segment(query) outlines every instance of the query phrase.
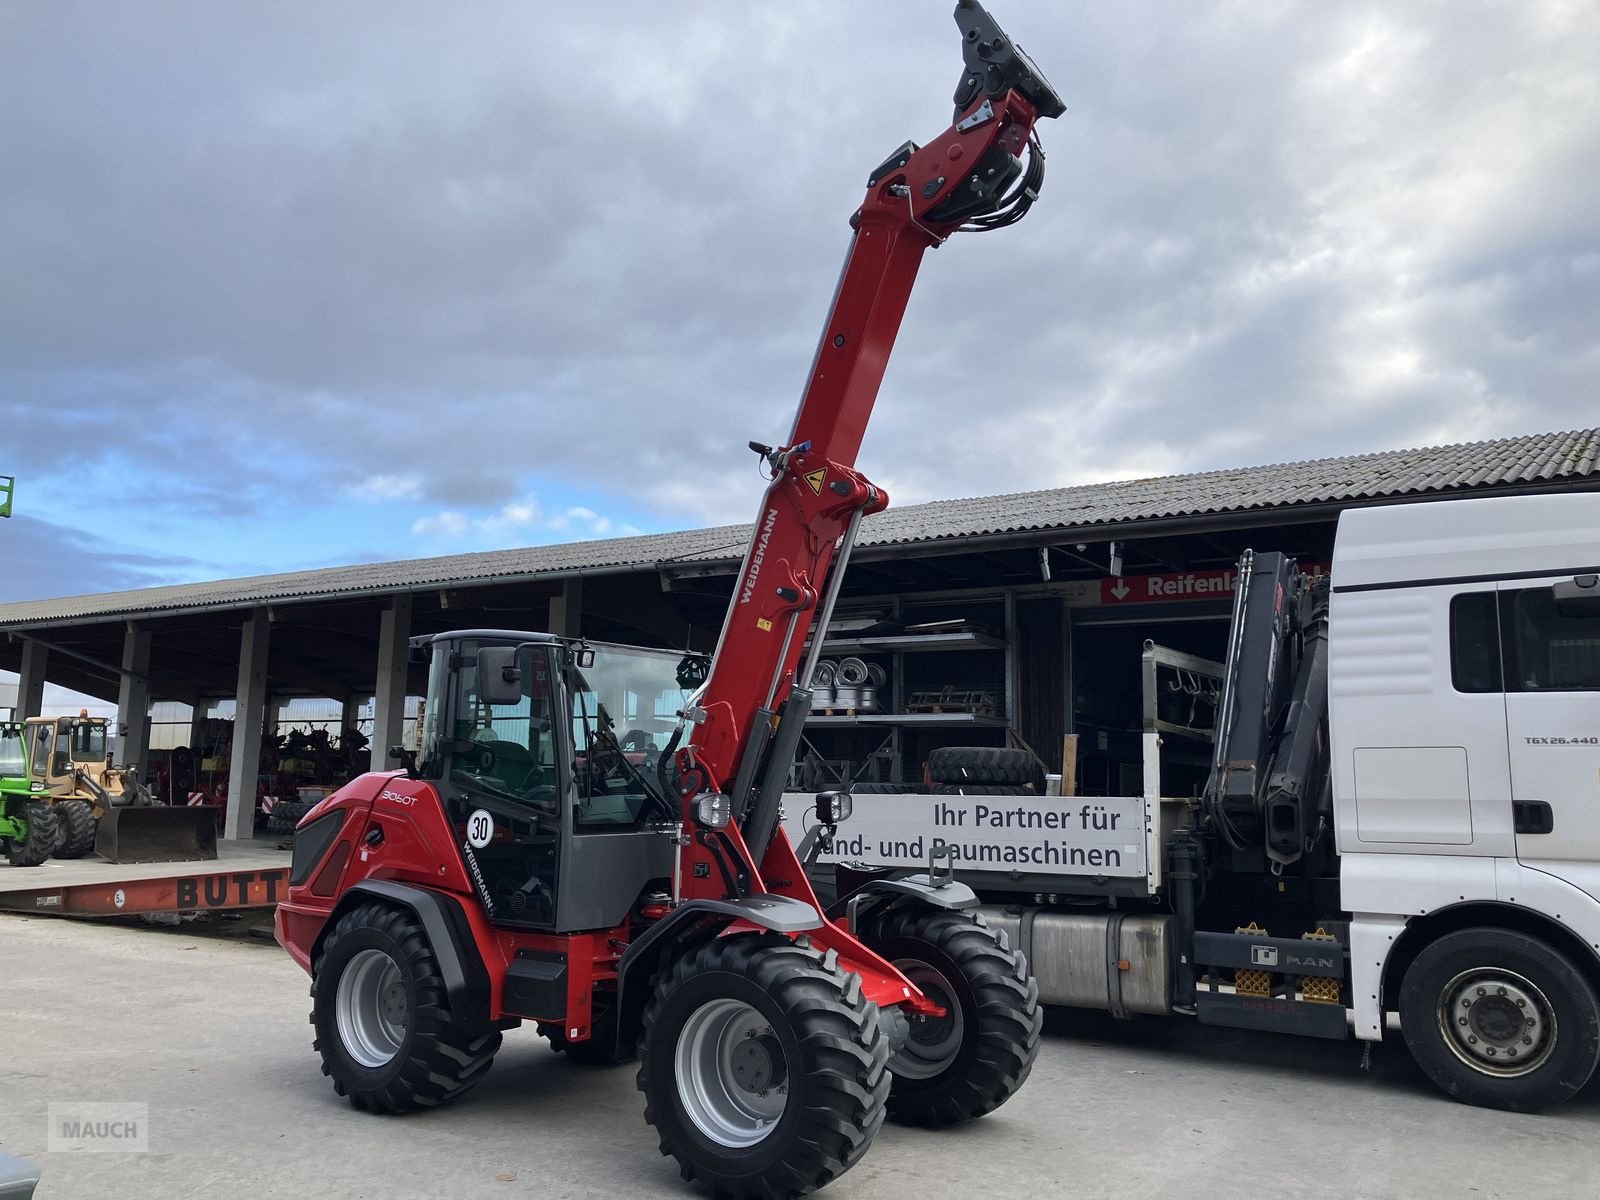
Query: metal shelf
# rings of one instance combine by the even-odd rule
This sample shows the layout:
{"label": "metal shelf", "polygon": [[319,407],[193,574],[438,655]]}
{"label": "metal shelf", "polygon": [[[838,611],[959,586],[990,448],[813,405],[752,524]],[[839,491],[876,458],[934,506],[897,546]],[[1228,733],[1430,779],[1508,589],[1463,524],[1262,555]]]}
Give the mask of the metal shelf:
{"label": "metal shelf", "polygon": [[1004,649],[1006,644],[1003,639],[986,634],[970,632],[830,639],[823,643],[822,650],[824,654],[898,653],[949,650]]}
{"label": "metal shelf", "polygon": [[1008,723],[1005,718],[993,715],[966,713],[876,713],[855,715],[810,715],[806,721],[807,726],[902,726],[932,728],[957,727],[1004,728]]}

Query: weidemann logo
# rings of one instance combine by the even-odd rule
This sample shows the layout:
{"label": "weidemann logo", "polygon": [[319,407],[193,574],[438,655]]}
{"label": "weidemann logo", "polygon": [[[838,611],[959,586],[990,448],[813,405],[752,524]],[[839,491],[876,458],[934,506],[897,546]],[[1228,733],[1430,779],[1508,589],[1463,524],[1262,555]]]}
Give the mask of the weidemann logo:
{"label": "weidemann logo", "polygon": [[46,1148],[48,1152],[148,1152],[148,1105],[140,1102],[49,1102],[47,1106],[47,1131]]}
{"label": "weidemann logo", "polygon": [[752,598],[761,569],[766,549],[773,532],[777,516],[777,509],[769,509],[763,522],[760,535],[751,558],[749,569],[741,592],[740,605],[748,603]]}

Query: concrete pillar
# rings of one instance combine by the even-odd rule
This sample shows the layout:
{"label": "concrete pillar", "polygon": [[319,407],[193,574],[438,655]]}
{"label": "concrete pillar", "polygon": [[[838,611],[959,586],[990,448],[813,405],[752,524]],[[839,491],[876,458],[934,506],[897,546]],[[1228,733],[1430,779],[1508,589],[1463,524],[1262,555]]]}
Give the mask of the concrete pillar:
{"label": "concrete pillar", "polygon": [[580,636],[582,615],[582,578],[571,578],[563,581],[561,593],[550,600],[549,611],[548,632],[563,637],[575,638]]}
{"label": "concrete pillar", "polygon": [[361,710],[368,698],[357,694],[350,694],[345,696],[342,702],[340,723],[341,730],[349,728],[359,728],[361,717]]}
{"label": "concrete pillar", "polygon": [[396,596],[381,616],[374,707],[374,727],[371,737],[371,771],[390,770],[389,749],[401,743],[407,690],[407,644],[411,620],[412,600],[409,594]]}
{"label": "concrete pillar", "polygon": [[187,743],[196,758],[196,770],[200,769],[198,759],[203,755],[205,736],[206,722],[210,706],[209,701],[204,697],[196,695],[192,700],[190,726]]}
{"label": "concrete pillar", "polygon": [[116,757],[120,765],[135,768],[140,779],[147,778],[150,719],[150,694],[148,676],[151,645],[151,633],[128,621],[125,631],[118,702],[118,739]]}
{"label": "concrete pillar", "polygon": [[48,663],[48,649],[44,645],[30,639],[23,642],[16,716],[19,720],[42,715],[43,695]]}
{"label": "concrete pillar", "polygon": [[270,625],[267,609],[255,609],[244,623],[242,631],[227,809],[224,836],[230,839],[250,839],[254,833],[254,816],[263,724],[266,716],[267,674],[270,639]]}

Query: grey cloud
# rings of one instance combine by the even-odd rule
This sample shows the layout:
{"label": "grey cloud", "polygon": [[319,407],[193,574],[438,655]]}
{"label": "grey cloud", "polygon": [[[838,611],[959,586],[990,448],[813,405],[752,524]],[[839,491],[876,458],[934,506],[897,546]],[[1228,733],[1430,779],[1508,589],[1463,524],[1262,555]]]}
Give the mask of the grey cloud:
{"label": "grey cloud", "polygon": [[0,540],[8,567],[0,573],[0,604],[35,599],[110,591],[157,585],[190,579],[207,566],[189,558],[134,553],[103,538],[24,515],[17,515],[0,524]]}
{"label": "grey cloud", "polygon": [[[631,5],[550,11],[534,5],[164,5],[157,12],[97,4],[14,6],[0,20],[0,154],[13,163],[0,192],[0,410],[72,443],[57,469],[90,469],[121,457],[187,478],[171,507],[230,512],[307,480],[414,474],[429,501],[485,517],[519,494],[521,470],[578,476],[678,522],[744,518],[757,488],[744,441],[786,432],[867,169],[903,138],[940,130],[959,58],[946,4]],[[1588,51],[1600,30],[1598,10],[1583,5],[1034,5],[992,4],[1068,98],[1069,112],[1043,130],[1050,166],[1044,197],[1027,223],[992,237],[958,239],[927,258],[862,461],[907,500],[1282,459],[1586,423],[1599,373],[1599,115]]]}

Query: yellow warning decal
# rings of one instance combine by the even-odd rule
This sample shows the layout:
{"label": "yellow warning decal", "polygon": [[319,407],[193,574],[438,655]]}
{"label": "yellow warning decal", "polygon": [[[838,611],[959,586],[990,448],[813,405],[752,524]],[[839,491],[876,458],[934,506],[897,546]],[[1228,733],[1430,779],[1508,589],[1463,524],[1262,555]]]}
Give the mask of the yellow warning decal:
{"label": "yellow warning decal", "polygon": [[815,494],[820,496],[826,476],[826,469],[818,469],[804,474],[805,479]]}
{"label": "yellow warning decal", "polygon": [[766,618],[757,618],[756,623],[757,628],[764,632],[770,632],[773,627],[773,622]]}

